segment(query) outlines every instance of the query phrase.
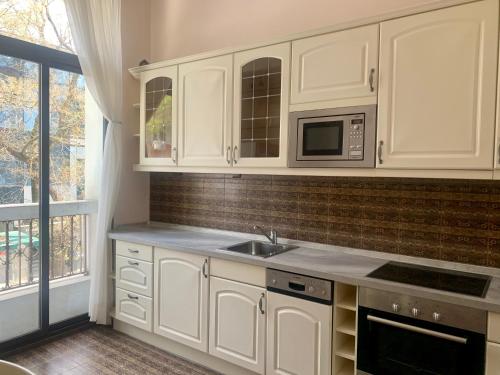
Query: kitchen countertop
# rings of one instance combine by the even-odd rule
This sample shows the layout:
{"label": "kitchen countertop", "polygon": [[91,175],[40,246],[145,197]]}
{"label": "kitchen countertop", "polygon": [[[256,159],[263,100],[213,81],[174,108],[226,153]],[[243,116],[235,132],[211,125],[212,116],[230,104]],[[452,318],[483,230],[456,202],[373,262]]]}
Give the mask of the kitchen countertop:
{"label": "kitchen countertop", "polygon": [[[283,270],[320,278],[420,297],[496,312],[500,312],[500,269],[398,255],[299,241],[280,239],[280,243],[288,243],[299,247],[290,251],[267,258],[263,258],[222,250],[221,248],[252,239],[268,241],[264,236],[202,228],[154,223],[119,226],[108,234],[111,239],[137,243],[183,251],[255,265]],[[485,274],[492,277],[489,289],[485,298],[476,297],[366,277],[371,272],[390,260],[466,272]]]}

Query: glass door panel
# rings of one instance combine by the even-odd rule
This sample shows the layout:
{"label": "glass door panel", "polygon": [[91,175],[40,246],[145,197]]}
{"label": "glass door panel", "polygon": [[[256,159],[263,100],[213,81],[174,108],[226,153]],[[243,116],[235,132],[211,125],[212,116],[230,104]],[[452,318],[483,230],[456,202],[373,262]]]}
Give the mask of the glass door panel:
{"label": "glass door panel", "polygon": [[156,77],[147,82],[145,86],[145,147],[145,158],[172,158],[172,79],[167,77]]}
{"label": "glass door panel", "polygon": [[40,282],[39,245],[39,136],[40,116],[39,107],[39,76],[40,68],[38,64],[21,59],[0,55],[0,313],[0,343],[39,330],[40,326],[39,305]]}
{"label": "glass door panel", "polygon": [[87,277],[87,216],[79,213],[79,201],[86,199],[86,159],[87,149],[85,139],[86,100],[88,100],[84,79],[81,74],[51,68],[49,75],[50,141],[49,152],[49,185],[50,205],[49,234],[49,323],[53,324],[88,313],[89,281]]}

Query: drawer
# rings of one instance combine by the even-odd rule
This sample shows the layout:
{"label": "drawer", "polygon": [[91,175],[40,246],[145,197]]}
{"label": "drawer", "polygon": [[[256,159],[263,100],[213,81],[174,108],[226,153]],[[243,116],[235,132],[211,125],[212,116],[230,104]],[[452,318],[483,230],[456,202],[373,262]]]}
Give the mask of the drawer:
{"label": "drawer", "polygon": [[119,288],[116,288],[115,307],[115,319],[125,322],[147,331],[152,332],[152,298],[142,296],[136,293],[129,292]]}
{"label": "drawer", "polygon": [[210,258],[210,275],[222,278],[262,287],[266,287],[266,275],[265,268],[261,267],[237,262],[214,258]]}
{"label": "drawer", "polygon": [[136,259],[129,258],[121,256],[116,256],[116,286],[125,290],[141,294],[145,296],[152,297],[153,283],[153,264]]}
{"label": "drawer", "polygon": [[488,341],[492,341],[498,343],[500,343],[500,314],[498,313],[494,313],[490,312],[488,315]]}
{"label": "drawer", "polygon": [[153,250],[152,246],[150,246],[139,244],[120,241],[116,241],[116,255],[127,257],[149,262],[153,262]]}
{"label": "drawer", "polygon": [[487,344],[486,363],[486,370],[485,375],[498,375],[500,372],[500,344],[488,342]]}

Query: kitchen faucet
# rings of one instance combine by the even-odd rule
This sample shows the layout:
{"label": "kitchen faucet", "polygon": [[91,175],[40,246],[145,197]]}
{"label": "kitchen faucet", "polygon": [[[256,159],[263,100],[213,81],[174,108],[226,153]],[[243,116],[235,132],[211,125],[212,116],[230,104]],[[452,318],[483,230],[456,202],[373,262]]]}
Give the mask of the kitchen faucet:
{"label": "kitchen faucet", "polygon": [[267,234],[265,230],[261,227],[257,225],[254,225],[253,228],[254,231],[259,231],[268,238],[268,239],[272,244],[277,245],[278,243],[278,234],[276,230],[272,229],[271,228],[270,234]]}

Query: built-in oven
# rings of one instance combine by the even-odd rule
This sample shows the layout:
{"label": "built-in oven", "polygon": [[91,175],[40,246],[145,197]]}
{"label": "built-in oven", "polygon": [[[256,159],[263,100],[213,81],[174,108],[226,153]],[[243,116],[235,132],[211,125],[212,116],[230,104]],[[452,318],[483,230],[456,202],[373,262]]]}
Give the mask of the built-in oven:
{"label": "built-in oven", "polygon": [[367,106],[361,106],[294,112],[290,112],[290,119],[288,167],[365,167],[369,168],[375,166],[376,120],[376,104]]}
{"label": "built-in oven", "polygon": [[359,298],[357,371],[358,375],[484,375],[487,316],[486,311],[420,298],[367,288],[360,288]]}

